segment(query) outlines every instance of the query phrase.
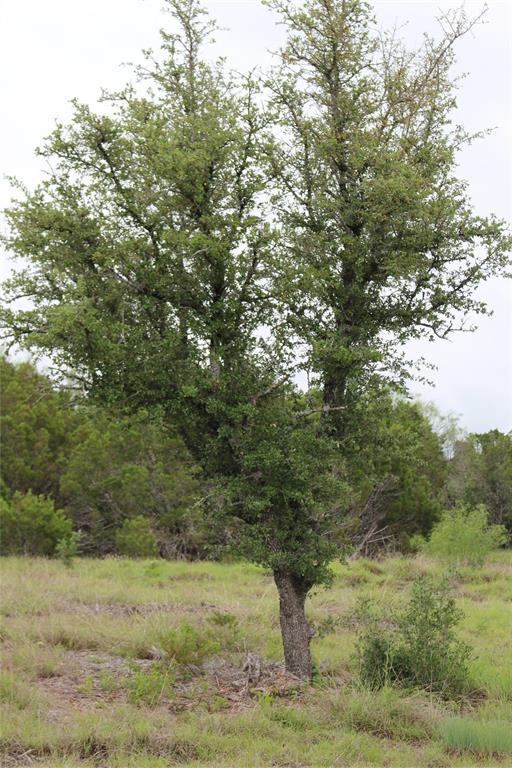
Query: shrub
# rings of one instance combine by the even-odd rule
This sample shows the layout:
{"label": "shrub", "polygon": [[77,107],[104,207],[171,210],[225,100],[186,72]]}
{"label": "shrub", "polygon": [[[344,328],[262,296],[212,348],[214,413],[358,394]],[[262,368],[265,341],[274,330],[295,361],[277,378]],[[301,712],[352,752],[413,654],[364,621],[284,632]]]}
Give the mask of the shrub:
{"label": "shrub", "polygon": [[158,553],[158,549],[156,539],[151,529],[149,519],[141,515],[126,520],[116,534],[116,545],[119,553],[131,557],[155,557]]}
{"label": "shrub", "polygon": [[70,535],[59,540],[56,547],[55,552],[56,556],[68,567],[71,567],[73,563],[73,558],[77,556],[82,538],[81,532],[74,531]]}
{"label": "shrub", "polygon": [[128,695],[128,699],[130,703],[152,707],[157,706],[163,699],[170,698],[173,694],[173,685],[176,677],[174,669],[169,666],[165,666],[160,663],[155,663],[148,669],[142,669],[136,666],[132,668],[133,674],[127,681]]}
{"label": "shrub", "polygon": [[184,622],[178,629],[165,632],[159,636],[159,643],[167,659],[171,662],[186,666],[193,665],[199,665],[209,657],[219,652],[220,644],[214,637],[210,630],[202,630]]}
{"label": "shrub", "polygon": [[1,537],[0,550],[2,554],[24,554],[48,556],[54,554],[58,542],[62,539],[71,536],[72,525],[61,510],[55,509],[53,500],[42,496],[36,496],[30,491],[26,493],[16,492],[9,502],[0,497],[0,525]]}
{"label": "shrub", "polygon": [[497,755],[512,754],[512,730],[509,723],[480,722],[467,718],[451,718],[441,723],[439,727],[440,734],[447,747],[454,750],[463,750],[473,752],[480,755]]}
{"label": "shrub", "polygon": [[469,646],[457,639],[453,630],[463,614],[457,608],[445,582],[436,586],[428,577],[422,576],[414,580],[409,602],[401,612],[392,612],[386,616],[387,627],[383,627],[379,620],[366,605],[361,614],[366,626],[358,641],[360,673],[364,683],[372,688],[379,688],[391,683],[423,688],[448,696],[461,693],[466,688],[469,677],[468,664],[472,654]]}
{"label": "shrub", "polygon": [[426,553],[455,564],[481,565],[491,551],[506,543],[508,537],[505,527],[501,525],[489,525],[487,509],[482,505],[471,508],[461,504],[445,512],[439,523],[435,525],[429,539],[420,541],[416,538],[415,545]]}
{"label": "shrub", "polygon": [[230,650],[236,649],[240,642],[240,629],[237,617],[230,613],[214,610],[207,618],[208,623],[212,625],[216,638],[225,649]]}

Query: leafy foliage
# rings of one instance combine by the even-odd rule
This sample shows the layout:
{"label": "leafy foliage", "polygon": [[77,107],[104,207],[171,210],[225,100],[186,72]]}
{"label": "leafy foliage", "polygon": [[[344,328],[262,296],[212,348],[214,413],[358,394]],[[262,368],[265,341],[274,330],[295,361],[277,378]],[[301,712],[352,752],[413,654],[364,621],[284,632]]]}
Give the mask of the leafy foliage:
{"label": "leafy foliage", "polygon": [[482,505],[472,508],[461,504],[444,512],[441,521],[435,525],[428,540],[424,541],[418,540],[420,548],[427,553],[456,564],[482,565],[487,555],[492,551],[508,541],[507,531],[503,525],[489,525],[487,509]]}
{"label": "leafy foliage", "polygon": [[196,502],[200,490],[195,470],[181,441],[169,435],[159,421],[140,413],[136,418],[109,417],[102,411],[91,410],[88,419],[75,434],[74,446],[67,459],[61,480],[61,491],[69,515],[73,518],[75,525],[87,534],[89,551],[104,553],[116,551],[116,531],[125,521],[142,514],[151,519],[159,547],[168,556],[180,556],[197,553],[203,538]]}
{"label": "leafy foliage", "polygon": [[46,376],[38,372],[33,363],[11,363],[0,355],[0,374],[2,385],[0,392],[0,443],[2,459],[2,478],[11,493],[32,491],[36,495],[51,495],[60,506],[60,480],[63,465],[73,444],[73,432],[81,422],[81,415],[72,405],[72,399],[68,391],[59,388]]}
{"label": "leafy foliage", "polygon": [[2,377],[2,496],[8,499],[17,491],[49,489],[52,498],[82,533],[81,549],[88,554],[104,554],[114,552],[116,531],[126,520],[142,513],[152,520],[160,551],[168,557],[193,557],[203,551],[206,533],[197,501],[200,487],[197,471],[180,439],[169,434],[160,420],[143,413],[129,419],[118,414],[109,414],[76,397],[64,386],[59,387],[30,363],[15,364],[2,358],[0,362]]}
{"label": "leafy foliage", "polygon": [[[133,412],[145,410],[163,417],[181,436],[208,485],[208,510],[213,520],[230,521],[229,536],[241,553],[274,570],[283,606],[292,595],[302,646],[310,642],[303,602],[312,585],[326,581],[348,506],[347,485],[339,464],[349,466],[363,405],[394,386],[403,389],[408,375],[402,344],[421,336],[446,338],[468,313],[486,311],[474,293],[481,280],[505,271],[510,238],[502,221],[476,215],[456,170],[458,149],[474,137],[450,124],[456,89],[450,75],[454,43],[474,26],[463,13],[448,17],[441,40],[426,38],[420,51],[408,52],[394,34],[377,34],[368,5],[360,0],[309,0],[299,8],[282,0],[269,2],[286,24],[288,35],[279,63],[263,83],[229,75],[222,62],[209,63],[203,52],[214,28],[196,0],[167,0],[175,27],[162,33],[161,56],[148,52],[134,84],[115,94],[105,94],[100,113],[76,101],[71,123],[57,126],[41,150],[54,172],[31,193],[20,186],[20,197],[8,211],[7,248],[29,264],[9,281],[2,317],[15,342],[47,354],[99,403]],[[304,409],[304,398],[291,383],[298,368],[307,373],[318,388],[318,402]],[[301,651],[301,676],[309,676],[308,646]],[[28,310],[10,303],[20,293],[31,298]],[[258,88],[266,90],[267,104],[261,108]]]}
{"label": "leafy foliage", "polygon": [[178,629],[165,631],[159,635],[159,644],[163,651],[167,660],[171,663],[186,666],[199,665],[209,657],[217,653],[220,649],[220,645],[211,630],[204,630],[184,622]]}
{"label": "leafy foliage", "polygon": [[352,491],[350,510],[350,539],[365,554],[371,554],[388,543],[401,547],[405,547],[409,536],[416,533],[427,534],[441,513],[447,469],[441,437],[435,432],[427,416],[420,405],[401,398],[395,398],[388,392],[382,392],[380,396],[362,397],[357,407],[358,423],[351,430],[350,447],[344,446],[344,470]]}
{"label": "leafy foliage", "polygon": [[29,491],[24,494],[16,491],[9,502],[0,498],[0,515],[1,549],[2,554],[13,553],[37,555],[53,555],[59,541],[71,535],[72,526],[70,521],[66,518],[62,510],[56,509],[52,500],[41,495],[36,495]]}
{"label": "leafy foliage", "polygon": [[126,520],[116,533],[116,545],[119,553],[130,557],[153,557],[157,555],[157,544],[156,539],[151,529],[150,522],[146,517],[140,515]]}
{"label": "leafy foliage", "polygon": [[449,593],[447,584],[436,585],[426,577],[420,577],[413,583],[409,600],[405,609],[386,614],[388,629],[384,628],[368,606],[364,607],[362,614],[367,628],[359,636],[358,646],[361,680],[372,688],[380,688],[389,683],[423,688],[448,696],[462,693],[467,685],[469,674],[468,663],[472,655],[470,647],[455,637],[454,628],[463,616]]}
{"label": "leafy foliage", "polygon": [[505,434],[496,429],[480,434],[471,434],[455,443],[453,456],[450,461],[447,494],[449,502],[462,501],[471,506],[482,504],[488,509],[490,523],[505,525],[508,531],[512,534],[512,433]]}
{"label": "leafy foliage", "polygon": [[176,676],[175,672],[170,666],[155,662],[149,669],[145,669],[135,666],[133,667],[131,677],[127,680],[128,696],[128,700],[132,703],[141,706],[155,707],[164,699],[172,698],[173,692],[173,686]]}
{"label": "leafy foliage", "polygon": [[55,549],[55,554],[66,566],[70,567],[73,563],[73,558],[77,556],[80,550],[80,545],[83,537],[80,531],[73,531],[70,535],[59,540]]}

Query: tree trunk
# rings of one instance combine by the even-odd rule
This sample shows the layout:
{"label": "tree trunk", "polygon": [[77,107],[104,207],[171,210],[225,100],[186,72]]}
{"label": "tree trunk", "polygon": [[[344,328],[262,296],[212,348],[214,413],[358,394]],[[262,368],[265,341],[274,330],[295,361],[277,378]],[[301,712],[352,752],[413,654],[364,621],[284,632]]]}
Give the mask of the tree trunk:
{"label": "tree trunk", "polygon": [[286,671],[304,680],[310,680],[312,676],[312,666],[309,646],[313,633],[306,619],[304,606],[306,597],[311,585],[301,577],[284,570],[274,570],[274,578],[279,595],[280,607],[280,619]]}

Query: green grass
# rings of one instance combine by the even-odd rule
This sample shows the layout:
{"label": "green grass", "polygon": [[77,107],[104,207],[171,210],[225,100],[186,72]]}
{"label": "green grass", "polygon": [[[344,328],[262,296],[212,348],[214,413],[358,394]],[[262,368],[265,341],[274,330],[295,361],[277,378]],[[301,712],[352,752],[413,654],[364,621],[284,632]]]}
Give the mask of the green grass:
{"label": "green grass", "polygon": [[[474,647],[476,656],[471,668],[472,683],[467,700],[449,704],[419,691],[385,689],[375,694],[358,685],[354,655],[357,626],[353,613],[360,597],[370,597],[386,608],[403,604],[413,578],[420,573],[442,576],[442,565],[425,557],[394,557],[378,562],[362,559],[336,566],[333,588],[317,590],[307,604],[308,614],[320,631],[311,648],[321,675],[317,685],[304,688],[282,683],[279,673],[254,685],[255,690],[235,686],[248,650],[266,660],[282,659],[276,592],[271,575],[246,563],[193,563],[154,561],[77,559],[72,570],[59,562],[42,559],[6,558],[1,561],[3,602],[0,608],[3,670],[0,680],[0,762],[9,766],[31,761],[43,768],[86,768],[96,766],[151,768],[185,765],[197,768],[314,768],[343,766],[405,768],[481,766],[505,766],[507,758],[503,733],[512,729],[512,644],[510,640],[512,552],[495,554],[482,569],[463,568],[450,576],[464,616],[459,635]],[[177,676],[166,677],[164,667],[174,657]]]}
{"label": "green grass", "polygon": [[512,755],[512,731],[510,723],[492,722],[480,722],[467,718],[454,718],[444,721],[439,728],[440,734],[448,747],[453,750],[469,751],[479,755]]}

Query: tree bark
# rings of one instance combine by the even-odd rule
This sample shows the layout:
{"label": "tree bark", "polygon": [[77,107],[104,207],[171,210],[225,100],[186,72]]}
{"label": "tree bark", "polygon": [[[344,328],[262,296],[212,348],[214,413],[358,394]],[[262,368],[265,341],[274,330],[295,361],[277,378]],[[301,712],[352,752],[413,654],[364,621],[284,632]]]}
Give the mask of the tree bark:
{"label": "tree bark", "polygon": [[280,621],[286,670],[297,677],[304,680],[312,680],[312,665],[309,645],[313,634],[305,615],[305,599],[311,586],[305,579],[286,570],[274,570],[274,578],[279,595],[280,607]]}

